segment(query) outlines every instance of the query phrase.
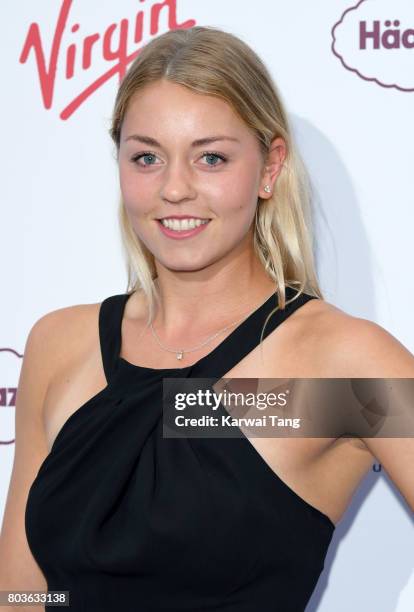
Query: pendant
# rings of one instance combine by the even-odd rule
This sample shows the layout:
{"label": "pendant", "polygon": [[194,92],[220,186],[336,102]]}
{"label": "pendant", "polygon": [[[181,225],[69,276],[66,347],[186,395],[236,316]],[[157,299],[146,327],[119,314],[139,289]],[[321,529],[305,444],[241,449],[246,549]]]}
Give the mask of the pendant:
{"label": "pendant", "polygon": [[182,350],[176,353],[176,355],[177,359],[180,360],[182,359],[183,355],[183,350]]}

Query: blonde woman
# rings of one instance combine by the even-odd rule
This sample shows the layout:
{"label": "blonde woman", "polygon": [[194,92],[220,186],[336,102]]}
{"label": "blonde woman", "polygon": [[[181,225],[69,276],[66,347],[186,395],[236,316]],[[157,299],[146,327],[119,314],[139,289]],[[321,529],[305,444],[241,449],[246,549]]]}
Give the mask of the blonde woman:
{"label": "blonde woman", "polygon": [[101,303],[66,308],[46,314],[32,328],[27,342],[16,407],[16,456],[2,531],[0,572],[2,588],[69,590],[71,611],[150,611],[303,612],[315,587],[336,525],[374,459],[380,461],[414,509],[412,463],[414,448],[413,439],[327,438],[166,438],[162,431],[163,380],[171,378],[414,377],[414,356],[377,324],[348,315],[324,300],[315,273],[312,245],[309,186],[277,88],[258,56],[241,39],[215,28],[197,27],[165,33],[148,43],[134,61],[119,88],[110,132],[116,147],[121,192],[120,223],[128,268],[127,293],[110,296]]}

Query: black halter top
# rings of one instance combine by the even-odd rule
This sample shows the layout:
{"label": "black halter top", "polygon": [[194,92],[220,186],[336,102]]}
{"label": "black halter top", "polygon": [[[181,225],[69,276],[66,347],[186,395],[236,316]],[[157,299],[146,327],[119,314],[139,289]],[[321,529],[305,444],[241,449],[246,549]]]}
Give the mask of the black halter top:
{"label": "black halter top", "polygon": [[[276,293],[252,313],[207,355],[189,367],[155,369],[132,364],[120,357],[122,317],[130,293],[109,296],[101,303],[99,317],[100,344],[107,386],[72,413],[60,430],[29,491],[25,515],[26,536],[32,553],[47,580],[48,591],[69,591],[69,611],[83,612],[303,612],[320,576],[335,526],[328,516],[304,500],[279,478],[245,436],[230,438],[163,438],[162,415],[162,379],[168,377],[222,377],[258,345],[266,317],[277,305]],[[297,299],[272,315],[266,325],[264,338],[313,296],[302,293]],[[286,287],[287,301],[297,293]],[[46,604],[45,611],[56,609]]]}

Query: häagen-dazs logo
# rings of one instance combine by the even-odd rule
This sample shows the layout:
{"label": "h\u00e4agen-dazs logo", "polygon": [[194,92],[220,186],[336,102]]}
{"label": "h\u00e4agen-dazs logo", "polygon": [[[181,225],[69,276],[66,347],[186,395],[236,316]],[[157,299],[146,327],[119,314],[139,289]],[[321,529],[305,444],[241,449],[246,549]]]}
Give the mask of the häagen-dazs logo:
{"label": "h\u00e4agen-dazs logo", "polygon": [[[110,23],[103,32],[90,32],[84,35],[79,19],[70,19],[73,0],[63,0],[52,35],[51,45],[45,45],[45,37],[48,41],[50,36],[42,36],[39,24],[35,22],[30,24],[23,46],[19,60],[22,64],[26,63],[31,55],[36,65],[43,105],[47,109],[52,107],[56,84],[73,79],[73,97],[60,112],[60,119],[67,120],[84,101],[111,78],[117,74],[121,81],[128,66],[140,52],[136,45],[142,44],[145,35],[153,37],[159,33],[160,19],[167,20],[168,30],[190,28],[196,24],[195,19],[189,19],[181,23],[177,23],[176,0],[165,0],[149,4],[141,9],[131,18],[125,17],[114,23]],[[91,74],[90,81],[87,86],[76,84],[76,77],[83,76],[85,72]],[[100,74],[96,74],[97,65],[102,66],[102,61],[110,63],[110,67]],[[51,47],[47,57],[45,47]]]}
{"label": "h\u00e4agen-dazs logo", "polygon": [[0,446],[13,444],[15,440],[14,437],[15,411],[17,388],[17,382],[19,379],[21,365],[23,355],[11,348],[0,348],[0,370],[2,377],[0,388]]}
{"label": "h\u00e4agen-dazs logo", "polygon": [[414,92],[414,0],[361,0],[355,5],[345,10],[340,19],[332,29],[332,51],[340,60],[345,68],[353,72],[366,81],[372,81],[383,87],[396,89],[405,92]]}

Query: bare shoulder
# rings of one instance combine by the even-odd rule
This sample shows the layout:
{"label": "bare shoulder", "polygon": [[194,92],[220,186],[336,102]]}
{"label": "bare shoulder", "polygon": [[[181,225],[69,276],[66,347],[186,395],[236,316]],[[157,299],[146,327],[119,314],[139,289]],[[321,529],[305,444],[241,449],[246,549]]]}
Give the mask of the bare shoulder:
{"label": "bare shoulder", "polygon": [[30,331],[25,350],[35,351],[38,355],[37,368],[42,370],[42,378],[45,382],[45,393],[42,405],[42,416],[47,426],[47,413],[48,399],[55,388],[56,383],[67,376],[70,371],[78,364],[83,364],[88,357],[96,359],[100,355],[98,322],[100,303],[71,305],[50,311],[39,318],[35,323]]}
{"label": "bare shoulder", "polygon": [[63,308],[47,313],[44,325],[47,329],[46,333],[49,337],[54,336],[54,340],[49,344],[49,356],[53,361],[53,367],[50,368],[48,386],[43,405],[43,418],[46,438],[50,449],[58,432],[63,424],[76,408],[84,403],[102,389],[107,383],[103,367],[99,334],[99,313],[101,303],[97,303],[76,305]]}
{"label": "bare shoulder", "polygon": [[93,324],[98,315],[100,303],[92,303],[67,306],[48,312],[37,320],[30,333],[35,336],[41,341],[46,343],[44,347],[48,354],[52,356],[54,361],[57,358],[64,358],[66,350],[64,347],[76,347],[81,345],[90,336],[94,326]]}
{"label": "bare shoulder", "polygon": [[[43,400],[46,396],[49,386],[56,373],[90,345],[91,340],[98,334],[97,323],[100,303],[67,306],[48,312],[35,321],[28,334],[25,345],[18,389],[27,385],[36,386],[36,390],[41,391]],[[43,401],[36,404],[30,404],[32,410],[43,412]]]}
{"label": "bare shoulder", "polygon": [[414,356],[400,341],[384,328],[373,321],[351,315],[323,299],[313,299],[298,310],[295,329],[301,349],[312,362],[316,372],[315,376],[336,378],[343,377],[414,377]]}

